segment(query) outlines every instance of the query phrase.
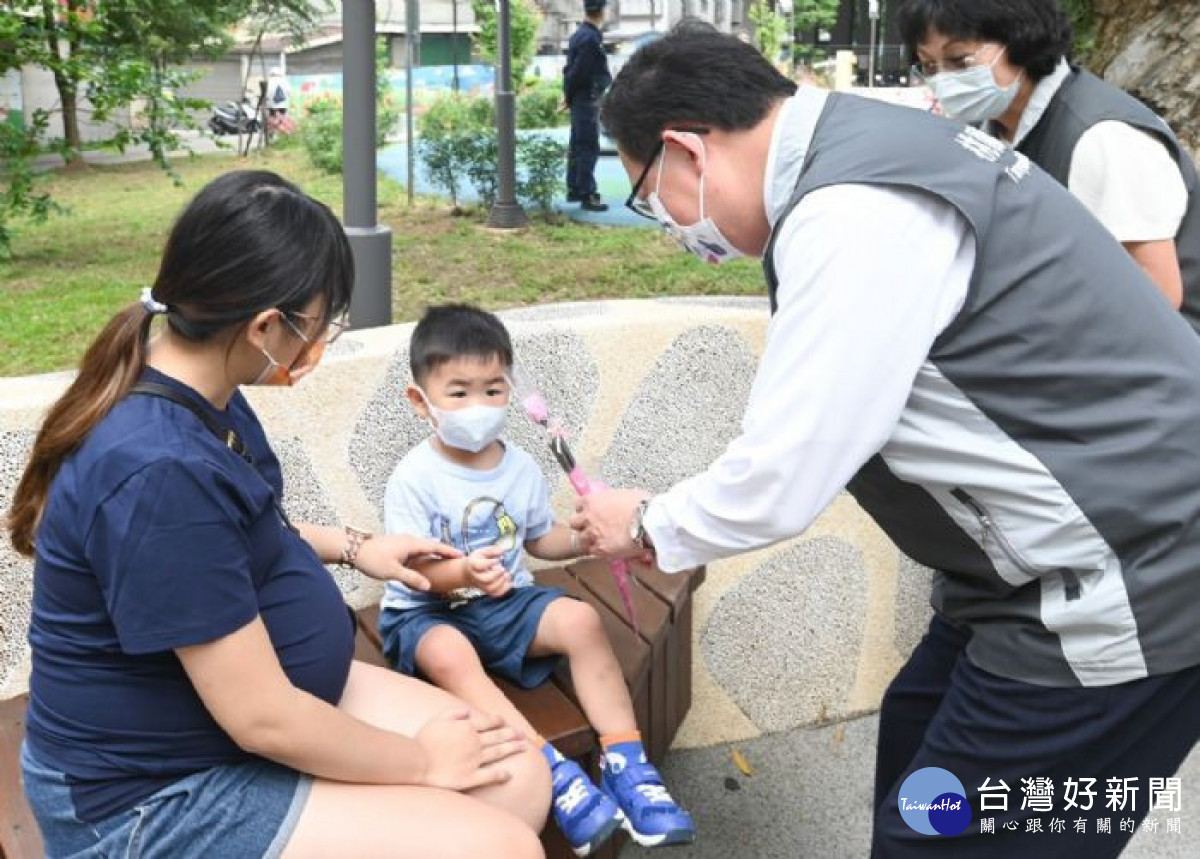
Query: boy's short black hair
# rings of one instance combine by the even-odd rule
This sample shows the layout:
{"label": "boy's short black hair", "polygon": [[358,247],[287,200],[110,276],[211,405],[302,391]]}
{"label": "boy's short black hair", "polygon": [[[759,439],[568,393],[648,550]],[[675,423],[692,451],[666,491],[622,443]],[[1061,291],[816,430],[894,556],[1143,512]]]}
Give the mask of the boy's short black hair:
{"label": "boy's short black hair", "polygon": [[1072,36],[1070,23],[1058,0],[903,0],[898,12],[898,22],[902,38],[913,61],[917,61],[916,48],[932,28],[951,38],[998,42],[1006,45],[1008,61],[1023,68],[1036,81],[1051,75],[1062,58],[1071,56]]}
{"label": "boy's short black hair", "polygon": [[433,369],[454,359],[469,356],[484,359],[497,356],[507,369],[513,365],[513,351],[510,336],[502,322],[494,314],[464,303],[429,306],[415,328],[409,346],[410,366],[414,382],[421,385]]}
{"label": "boy's short black hair", "polygon": [[675,127],[701,127],[740,132],[754,127],[765,118],[774,104],[792,95],[797,86],[777,70],[754,47],[701,22],[685,19],[663,36],[640,47],[619,72],[601,106],[601,123],[620,150],[644,165],[655,155],[663,130]]}

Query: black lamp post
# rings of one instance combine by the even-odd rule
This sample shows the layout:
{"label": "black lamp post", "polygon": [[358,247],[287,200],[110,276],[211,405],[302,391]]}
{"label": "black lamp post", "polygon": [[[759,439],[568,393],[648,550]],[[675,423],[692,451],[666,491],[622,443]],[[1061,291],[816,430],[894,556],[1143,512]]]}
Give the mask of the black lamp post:
{"label": "black lamp post", "polygon": [[346,0],[343,5],[343,81],[344,223],[355,263],[356,281],[350,309],[350,322],[355,329],[392,324],[391,287],[391,230],[377,223],[375,60],[375,5],[373,0]]}
{"label": "black lamp post", "polygon": [[510,0],[498,0],[498,61],[495,89],[495,116],[497,136],[498,173],[497,194],[488,219],[488,225],[496,228],[511,229],[522,227],[528,223],[528,218],[515,196],[515,98],[512,87]]}

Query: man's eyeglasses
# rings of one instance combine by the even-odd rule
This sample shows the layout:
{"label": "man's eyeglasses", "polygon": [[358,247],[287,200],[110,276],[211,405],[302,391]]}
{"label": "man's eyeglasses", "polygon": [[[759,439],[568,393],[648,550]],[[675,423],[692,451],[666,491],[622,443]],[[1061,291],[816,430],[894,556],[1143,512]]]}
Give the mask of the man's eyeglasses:
{"label": "man's eyeglasses", "polygon": [[[666,142],[660,137],[641,173],[635,182],[629,195],[625,202],[625,206],[637,215],[652,220],[656,220],[653,210],[647,200],[638,195],[648,176],[651,168],[662,153]],[[684,128],[664,129],[701,135],[708,133],[709,129],[702,128],[682,127]]]}
{"label": "man's eyeglasses", "polygon": [[[910,70],[913,79],[924,82],[941,73],[952,73],[965,71],[986,62],[979,58],[979,54],[986,49],[1001,47],[995,44],[983,44],[970,53],[951,55],[940,61],[935,60],[919,61],[911,66]],[[998,52],[986,61],[990,62],[998,57]]]}

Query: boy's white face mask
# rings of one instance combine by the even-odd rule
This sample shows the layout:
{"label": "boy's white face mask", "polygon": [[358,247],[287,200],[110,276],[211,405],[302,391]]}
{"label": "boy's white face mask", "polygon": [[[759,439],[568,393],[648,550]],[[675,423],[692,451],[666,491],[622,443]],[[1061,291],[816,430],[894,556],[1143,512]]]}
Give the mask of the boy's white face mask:
{"label": "boy's white face mask", "polygon": [[[672,217],[659,198],[659,190],[669,148],[664,145],[655,189],[645,198],[655,217],[667,233],[688,252],[710,263],[719,264],[744,256],[720,231],[711,217],[705,217],[705,193],[706,149],[699,185],[699,200],[700,220],[691,225],[680,225]],[[702,149],[704,144],[700,141]]]}
{"label": "boy's white face mask", "polygon": [[500,407],[477,405],[454,410],[441,409],[433,405],[423,390],[417,387],[433,418],[435,431],[443,443],[452,448],[478,453],[500,437],[507,414],[507,406]]}

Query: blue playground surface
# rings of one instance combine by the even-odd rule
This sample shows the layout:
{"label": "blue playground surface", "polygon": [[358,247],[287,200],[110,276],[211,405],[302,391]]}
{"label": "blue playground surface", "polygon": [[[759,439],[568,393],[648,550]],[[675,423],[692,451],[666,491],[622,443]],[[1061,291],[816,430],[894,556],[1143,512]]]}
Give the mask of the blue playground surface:
{"label": "blue playground surface", "polygon": [[[565,161],[564,166],[564,182],[555,209],[573,220],[596,225],[652,227],[657,225],[652,221],[635,215],[623,205],[630,191],[629,179],[615,154],[615,148],[609,140],[601,138],[601,153],[595,173],[599,192],[610,207],[608,211],[599,213],[584,211],[575,203],[565,201]],[[403,185],[407,180],[407,143],[395,143],[380,149],[377,155],[377,168]],[[438,195],[443,193],[432,185],[418,158],[414,163],[416,193]],[[553,137],[566,145],[569,135],[569,128],[556,128],[522,133],[531,133]],[[464,179],[460,192],[460,199],[465,202],[476,202],[478,198],[469,182]]]}

